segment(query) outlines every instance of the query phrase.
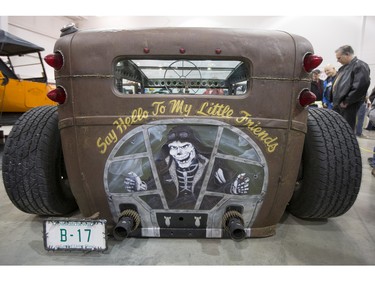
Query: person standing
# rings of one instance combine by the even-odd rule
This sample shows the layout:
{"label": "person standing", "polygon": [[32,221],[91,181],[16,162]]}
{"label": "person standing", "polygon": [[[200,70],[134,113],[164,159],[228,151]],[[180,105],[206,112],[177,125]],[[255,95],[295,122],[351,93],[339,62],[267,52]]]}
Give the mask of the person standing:
{"label": "person standing", "polygon": [[365,100],[359,108],[358,112],[357,113],[357,121],[355,131],[357,137],[363,137],[364,135],[362,134],[363,130],[364,121],[366,113],[368,97],[367,99],[367,96]]}
{"label": "person standing", "polygon": [[333,105],[332,104],[333,97],[332,99],[332,86],[337,76],[337,71],[333,65],[329,64],[330,65],[325,66],[324,71],[327,77],[324,81],[324,88],[322,100],[324,109],[325,108],[332,109]]}
{"label": "person standing", "polygon": [[332,87],[333,101],[333,109],[343,116],[355,133],[356,118],[360,106],[364,103],[366,97],[367,91],[370,85],[370,69],[367,63],[366,63],[354,56],[354,51],[352,47],[348,45],[345,45],[340,47],[335,51],[337,60],[342,66],[339,68],[337,77]]}
{"label": "person standing", "polygon": [[[375,123],[375,99],[373,99],[372,102],[371,107],[369,111],[368,116],[371,122]],[[373,149],[373,154],[372,158],[369,158],[369,163],[372,168],[371,174],[374,176],[375,176],[375,145]]]}
{"label": "person standing", "polygon": [[320,70],[318,69],[316,69],[312,71],[312,75],[311,90],[316,96],[316,99],[315,104],[311,105],[314,106],[318,106],[318,103],[322,101],[322,97],[324,88],[324,82],[321,78],[320,80]]}
{"label": "person standing", "polygon": [[[375,87],[374,87],[371,92],[368,99],[369,100],[369,104],[371,104],[367,107],[369,107],[368,110],[371,108],[371,105],[375,98]],[[367,127],[364,129],[371,131],[371,130],[375,130],[375,124],[372,124],[371,120],[369,120]]]}
{"label": "person standing", "polygon": [[[375,87],[374,87],[369,97],[369,99],[370,107],[368,112],[369,122],[370,125],[375,124]],[[374,145],[373,152],[373,156],[369,158],[368,159],[369,165],[371,166],[372,170],[371,172],[374,177],[375,175],[375,147]]]}

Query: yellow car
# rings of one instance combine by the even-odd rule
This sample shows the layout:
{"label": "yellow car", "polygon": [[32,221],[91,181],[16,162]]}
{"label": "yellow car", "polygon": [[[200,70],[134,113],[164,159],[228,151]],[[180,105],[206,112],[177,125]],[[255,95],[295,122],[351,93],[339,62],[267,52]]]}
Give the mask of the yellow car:
{"label": "yellow car", "polygon": [[[40,47],[2,30],[0,30],[0,113],[23,113],[34,107],[44,105],[57,105],[45,95],[55,87],[47,82],[47,78],[40,52],[45,49]],[[30,77],[30,72],[37,75]],[[2,118],[0,124],[4,124]]]}

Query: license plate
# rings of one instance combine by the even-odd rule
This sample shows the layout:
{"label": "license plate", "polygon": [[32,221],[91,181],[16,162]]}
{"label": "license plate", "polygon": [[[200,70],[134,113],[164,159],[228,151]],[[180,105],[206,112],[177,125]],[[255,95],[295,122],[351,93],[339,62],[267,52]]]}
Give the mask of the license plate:
{"label": "license plate", "polygon": [[103,251],[107,249],[106,228],[105,230],[106,220],[80,219],[52,218],[44,221],[43,235],[44,239],[44,246],[46,250],[71,250],[94,251]]}

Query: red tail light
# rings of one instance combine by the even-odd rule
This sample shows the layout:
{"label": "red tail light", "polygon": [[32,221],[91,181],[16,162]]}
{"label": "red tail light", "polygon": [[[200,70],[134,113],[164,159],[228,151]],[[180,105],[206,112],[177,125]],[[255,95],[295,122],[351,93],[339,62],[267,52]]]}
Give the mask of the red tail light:
{"label": "red tail light", "polygon": [[303,66],[306,72],[310,72],[314,69],[320,65],[323,60],[324,59],[320,56],[315,55],[311,54],[306,54],[303,61]]}
{"label": "red tail light", "polygon": [[51,91],[47,94],[47,97],[53,101],[59,103],[59,104],[63,104],[65,102],[66,98],[66,93],[64,89],[60,87],[57,87],[57,88]]}
{"label": "red tail light", "polygon": [[312,92],[307,89],[306,89],[302,91],[299,96],[299,102],[301,106],[305,107],[311,104],[316,101],[316,95]]}
{"label": "red tail light", "polygon": [[63,64],[63,57],[61,53],[57,52],[53,54],[50,54],[44,57],[45,62],[56,70],[58,70],[62,68]]}

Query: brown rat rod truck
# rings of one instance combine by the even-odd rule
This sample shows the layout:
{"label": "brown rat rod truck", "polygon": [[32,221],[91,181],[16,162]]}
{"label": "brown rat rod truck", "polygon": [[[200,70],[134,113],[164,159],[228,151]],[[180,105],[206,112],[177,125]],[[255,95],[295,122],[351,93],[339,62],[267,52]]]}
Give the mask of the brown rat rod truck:
{"label": "brown rat rod truck", "polygon": [[[56,89],[47,94],[59,107],[47,106],[31,109],[18,120],[5,145],[3,163],[3,177],[7,194],[16,207],[27,213],[50,216],[43,225],[47,249],[101,249],[100,242],[91,242],[96,238],[102,241],[112,236],[119,241],[127,237],[229,238],[239,241],[249,237],[267,237],[275,234],[277,225],[286,210],[297,217],[310,219],[337,217],[348,211],[356,200],[361,181],[361,158],[358,143],[346,121],[333,111],[308,106],[316,100],[309,88],[311,71],[321,63],[322,58],[314,54],[312,45],[303,37],[279,31],[201,28],[160,28],[141,30],[79,30],[72,25],[63,29],[52,54],[44,59],[55,69]],[[78,207],[82,219],[70,216]]]}

